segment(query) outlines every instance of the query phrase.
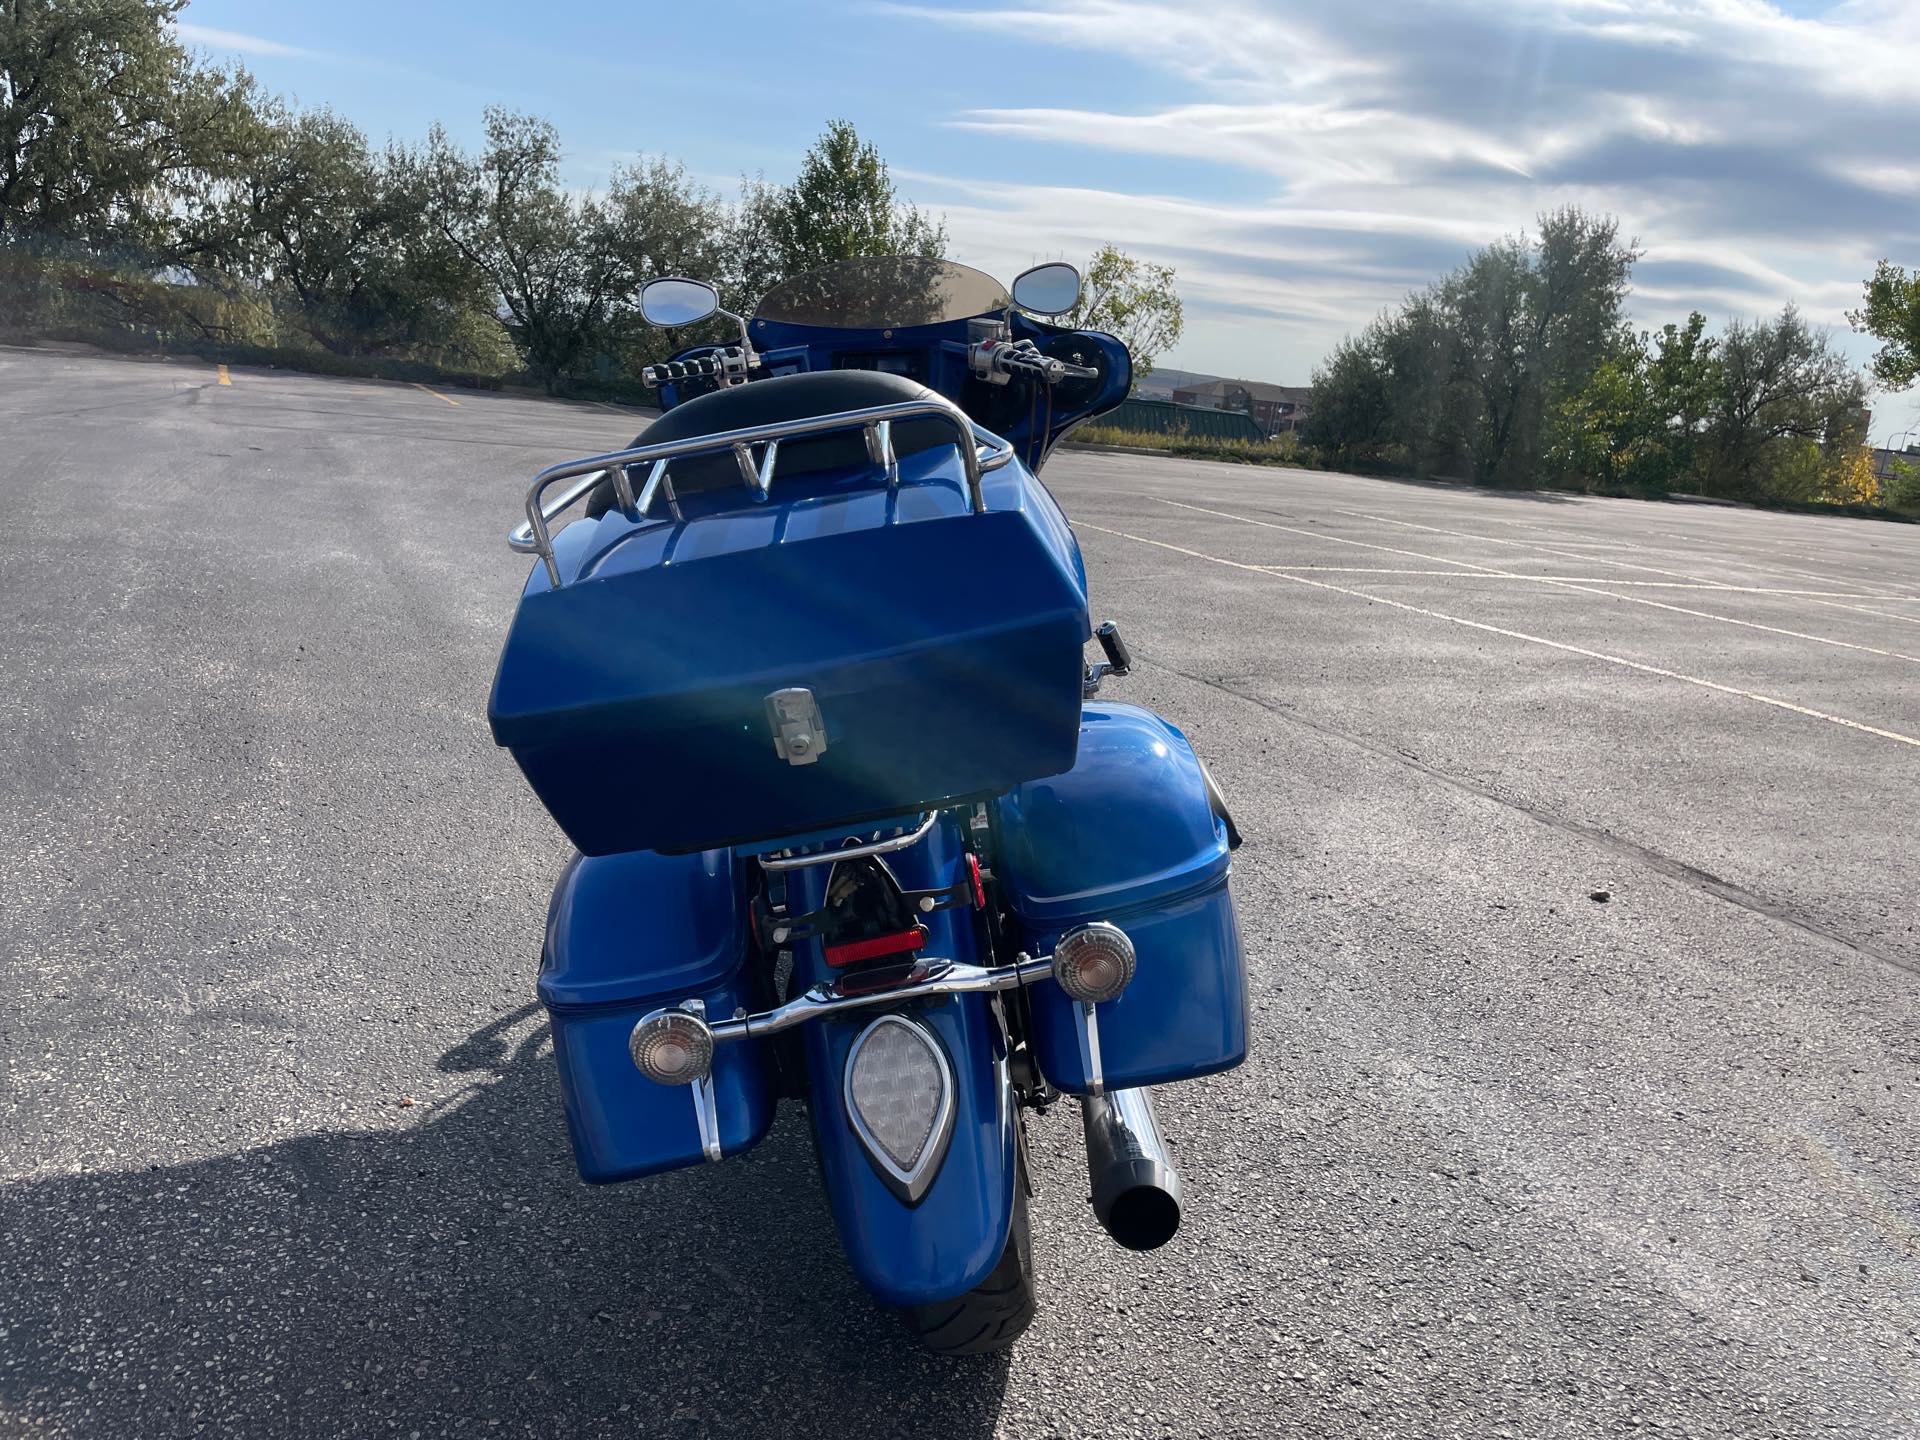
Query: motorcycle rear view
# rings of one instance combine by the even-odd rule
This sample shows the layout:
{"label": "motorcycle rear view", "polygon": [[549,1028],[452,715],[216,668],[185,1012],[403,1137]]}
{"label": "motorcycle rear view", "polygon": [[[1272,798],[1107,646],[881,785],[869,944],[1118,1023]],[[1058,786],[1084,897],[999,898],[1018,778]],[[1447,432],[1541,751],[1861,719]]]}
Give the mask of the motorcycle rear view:
{"label": "motorcycle rear view", "polygon": [[[1179,730],[1148,711],[1097,697],[1131,659],[1114,626],[1092,627],[1078,541],[1035,471],[1062,434],[1127,395],[1131,362],[1114,337],[1047,324],[1079,297],[1071,266],[1037,266],[1011,288],[948,261],[854,260],[787,281],[740,318],[697,280],[654,281],[642,295],[649,320],[673,328],[721,316],[739,323],[738,344],[695,346],[651,371],[667,411],[630,449],[555,466],[536,478],[511,545],[537,557],[507,639],[489,708],[493,731],[577,849],[550,906],[537,991],[550,1013],[568,1128],[583,1179],[608,1183],[735,1156],[764,1137],[782,1100],[810,1111],[823,1185],[852,1271],[936,1351],[973,1354],[1011,1344],[1035,1312],[1024,1125],[1070,1095],[1081,1109],[1095,1216],[1121,1245],[1150,1250],[1174,1236],[1182,1188],[1147,1088],[1236,1066],[1248,1047],[1244,965],[1227,881],[1238,834],[1207,772]],[[554,521],[584,499],[585,516],[556,530]]]}

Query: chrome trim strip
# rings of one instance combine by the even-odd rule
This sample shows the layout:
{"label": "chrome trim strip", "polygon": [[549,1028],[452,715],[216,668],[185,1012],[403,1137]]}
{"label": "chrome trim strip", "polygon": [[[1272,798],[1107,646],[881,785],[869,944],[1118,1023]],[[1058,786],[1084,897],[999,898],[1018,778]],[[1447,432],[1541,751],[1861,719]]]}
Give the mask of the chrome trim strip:
{"label": "chrome trim strip", "polygon": [[[848,1049],[843,1072],[842,1091],[843,1109],[854,1132],[882,1178],[901,1200],[911,1207],[922,1199],[938,1172],[948,1150],[953,1129],[955,1084],[950,1063],[936,1037],[924,1027],[895,1014],[878,1016],[860,1032]],[[863,1046],[877,1031],[893,1025],[908,1030],[933,1056],[940,1080],[941,1091],[929,1133],[911,1167],[901,1168],[869,1129],[854,1100],[851,1084],[855,1065]]]}
{"label": "chrome trim strip", "polygon": [[[622,450],[560,463],[539,472],[526,495],[526,522],[509,532],[508,543],[513,550],[539,555],[555,588],[561,584],[548,523],[598,484],[603,473],[616,467],[733,450],[737,455],[754,444],[860,427],[868,429],[870,449],[877,447],[875,426],[888,421],[887,452],[892,453],[890,421],[929,417],[944,420],[954,427],[973,513],[986,512],[981,476],[1013,460],[1013,444],[976,426],[956,404],[937,396],[925,399],[785,421]],[[545,498],[548,488],[563,480],[575,481],[551,502]],[[741,461],[743,477],[752,469],[749,459]],[[748,482],[757,485],[757,472]]]}
{"label": "chrome trim strip", "polygon": [[813,1021],[879,1005],[891,1005],[966,993],[981,993],[1011,989],[1051,977],[1051,957],[1021,956],[1009,965],[991,968],[937,959],[922,960],[901,984],[873,991],[842,993],[837,987],[820,984],[772,1010],[711,1023],[710,1027],[716,1046],[738,1040],[763,1038]]}
{"label": "chrome trim strip", "polygon": [[860,845],[799,855],[787,854],[777,858],[764,855],[757,857],[764,870],[782,872],[845,860],[885,854],[907,848],[924,838],[932,829],[938,818],[939,811],[927,812],[925,821],[910,832]]}

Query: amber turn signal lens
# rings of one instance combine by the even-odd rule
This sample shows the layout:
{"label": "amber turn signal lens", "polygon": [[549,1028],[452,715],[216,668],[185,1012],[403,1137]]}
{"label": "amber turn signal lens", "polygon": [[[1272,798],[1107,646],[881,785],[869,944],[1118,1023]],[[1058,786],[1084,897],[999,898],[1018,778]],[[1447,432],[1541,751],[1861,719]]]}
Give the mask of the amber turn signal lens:
{"label": "amber turn signal lens", "polygon": [[1133,978],[1136,962],[1135,947],[1123,930],[1109,922],[1099,921],[1066,932],[1055,944],[1053,959],[1053,977],[1069,997],[1083,1003],[1099,1003],[1116,998]]}
{"label": "amber turn signal lens", "polygon": [[711,1072],[714,1043],[712,1032],[703,1020],[684,1010],[668,1009],[652,1012],[635,1025],[630,1037],[629,1048],[634,1064],[647,1078],[661,1084],[672,1085],[688,1084],[707,1077]]}

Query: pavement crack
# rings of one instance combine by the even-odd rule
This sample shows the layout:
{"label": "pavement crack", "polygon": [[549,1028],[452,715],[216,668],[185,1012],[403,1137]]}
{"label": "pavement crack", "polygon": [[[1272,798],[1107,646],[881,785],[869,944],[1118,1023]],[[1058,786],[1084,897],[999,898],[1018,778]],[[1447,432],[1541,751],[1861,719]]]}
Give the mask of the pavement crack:
{"label": "pavement crack", "polygon": [[1842,951],[1920,977],[1920,964],[1868,942],[1851,939],[1781,902],[1767,898],[1712,873],[1607,830],[1501,793],[1475,780],[1433,766],[1396,747],[1371,740],[1273,704],[1221,681],[1185,671],[1160,661],[1141,658],[1136,650],[1135,664],[1162,670],[1253,706],[1277,718],[1417,772],[1455,790],[1524,815],[1538,823],[1583,840],[1760,917],[1784,925]]}

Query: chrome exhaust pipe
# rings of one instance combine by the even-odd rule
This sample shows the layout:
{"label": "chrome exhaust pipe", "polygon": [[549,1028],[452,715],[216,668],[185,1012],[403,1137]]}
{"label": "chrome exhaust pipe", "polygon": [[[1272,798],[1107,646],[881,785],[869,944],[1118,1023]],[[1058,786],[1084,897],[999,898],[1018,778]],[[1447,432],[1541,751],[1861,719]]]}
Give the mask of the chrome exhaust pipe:
{"label": "chrome exhaust pipe", "polygon": [[1181,1182],[1161,1135],[1147,1088],[1119,1089],[1106,1094],[1080,1097],[1091,1187],[1091,1201],[1097,1217],[1112,1238],[1125,1247],[1137,1251],[1156,1249],[1172,1238],[1180,1224]]}

